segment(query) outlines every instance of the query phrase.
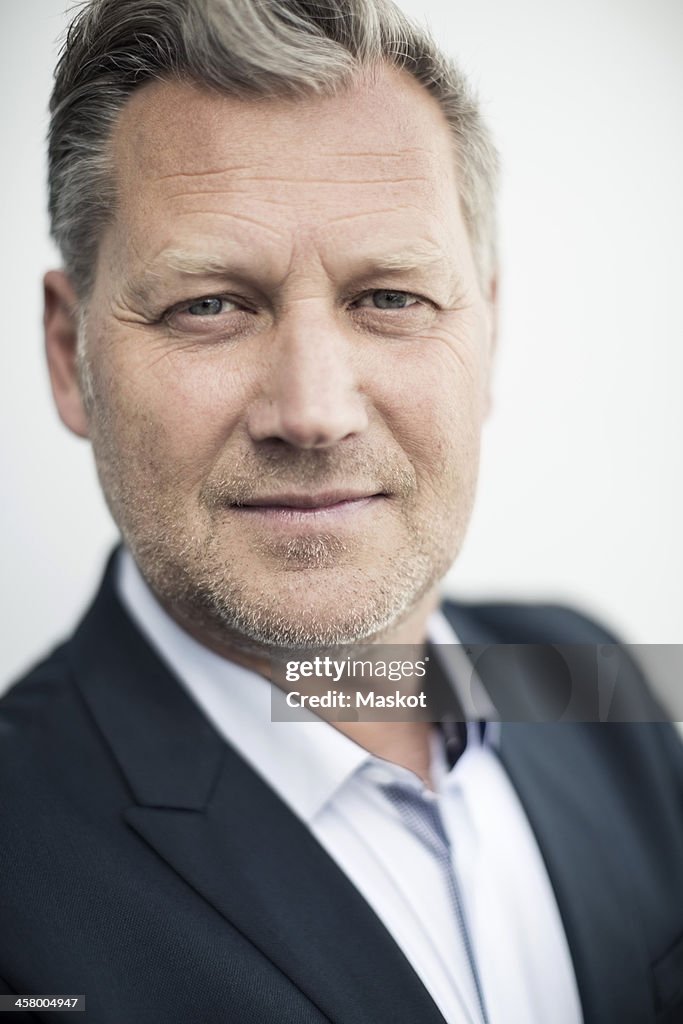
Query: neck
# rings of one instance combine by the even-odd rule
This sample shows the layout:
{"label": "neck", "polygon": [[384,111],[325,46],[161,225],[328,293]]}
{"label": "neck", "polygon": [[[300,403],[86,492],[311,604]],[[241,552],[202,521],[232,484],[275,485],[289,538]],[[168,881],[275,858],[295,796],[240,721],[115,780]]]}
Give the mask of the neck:
{"label": "neck", "polygon": [[365,722],[342,722],[331,723],[341,732],[372,754],[385,760],[411,770],[429,789],[433,788],[431,775],[430,736],[433,727],[431,723],[423,721]]}
{"label": "neck", "polygon": [[[419,720],[395,721],[336,721],[332,723],[338,730],[374,755],[412,771],[431,789],[432,785],[430,769],[430,737],[433,726],[430,722]],[[439,591],[431,591],[389,634],[381,638],[380,644],[400,644],[423,648],[426,640],[428,618],[439,604]]]}

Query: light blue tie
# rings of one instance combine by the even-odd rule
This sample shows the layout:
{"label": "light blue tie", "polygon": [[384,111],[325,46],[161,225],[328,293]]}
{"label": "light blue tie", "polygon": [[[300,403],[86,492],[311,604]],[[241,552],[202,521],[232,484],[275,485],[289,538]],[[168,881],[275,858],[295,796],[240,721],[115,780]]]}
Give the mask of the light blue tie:
{"label": "light blue tie", "polygon": [[475,987],[483,1024],[489,1024],[480,981],[466,919],[460,887],[453,866],[451,854],[451,845],[445,830],[437,805],[427,800],[411,787],[398,783],[382,784],[382,790],[399,813],[405,825],[426,848],[432,855],[441,870],[447,887],[464,948],[471,971]]}

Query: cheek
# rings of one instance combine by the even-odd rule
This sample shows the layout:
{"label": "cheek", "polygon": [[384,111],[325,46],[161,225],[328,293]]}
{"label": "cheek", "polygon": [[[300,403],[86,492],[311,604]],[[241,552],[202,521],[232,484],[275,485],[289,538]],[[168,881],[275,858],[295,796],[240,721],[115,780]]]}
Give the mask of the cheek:
{"label": "cheek", "polygon": [[151,474],[156,487],[164,481],[183,489],[199,485],[221,452],[242,416],[246,398],[245,382],[233,360],[226,360],[224,354],[193,351],[159,352],[152,346],[117,345],[112,342],[105,347],[93,367],[95,433],[104,445],[115,446],[129,473],[136,467],[142,472]]}
{"label": "cheek", "polygon": [[464,350],[456,350],[448,345],[426,343],[409,358],[405,356],[391,376],[391,387],[386,387],[382,399],[385,418],[393,435],[409,458],[420,482],[422,492],[432,499],[450,502],[455,494],[473,488],[478,469],[480,438],[485,409],[486,366],[473,349],[471,357],[465,358]]}

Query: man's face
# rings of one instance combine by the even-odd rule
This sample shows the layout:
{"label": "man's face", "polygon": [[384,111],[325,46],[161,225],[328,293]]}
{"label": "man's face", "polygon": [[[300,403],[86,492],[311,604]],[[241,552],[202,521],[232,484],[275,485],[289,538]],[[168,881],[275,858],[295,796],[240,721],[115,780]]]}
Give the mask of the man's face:
{"label": "man's face", "polygon": [[110,509],[149,583],[180,622],[217,642],[247,638],[262,644],[331,644],[376,636],[429,598],[460,548],[472,505],[489,374],[491,315],[476,278],[471,248],[459,206],[452,143],[445,120],[434,100],[408,76],[389,71],[334,98],[240,101],[179,84],[157,83],[140,89],[125,107],[113,140],[120,204],[101,241],[94,289],[86,315],[87,377],[92,396],[83,419]]}

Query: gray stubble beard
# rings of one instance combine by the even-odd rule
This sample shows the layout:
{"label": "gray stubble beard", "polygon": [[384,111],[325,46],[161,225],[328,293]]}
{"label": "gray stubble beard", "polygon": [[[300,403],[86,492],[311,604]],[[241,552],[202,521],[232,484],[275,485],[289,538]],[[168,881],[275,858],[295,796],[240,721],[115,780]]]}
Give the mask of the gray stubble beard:
{"label": "gray stubble beard", "polygon": [[[255,473],[248,460],[237,460],[237,473],[202,488],[198,505],[209,518],[200,534],[185,525],[183,505],[174,499],[174,489],[152,490],[148,482],[158,476],[154,437],[148,437],[148,448],[134,477],[121,473],[122,456],[106,416],[93,440],[101,483],[113,516],[146,581],[169,614],[192,635],[216,649],[233,647],[262,653],[295,648],[326,648],[382,639],[445,574],[457,552],[469,514],[469,507],[456,515],[432,510],[423,521],[410,516],[410,504],[416,493],[415,473],[388,458],[383,466],[383,479],[396,501],[404,501],[405,549],[391,553],[387,563],[378,561],[368,569],[346,570],[343,591],[332,595],[336,614],[330,615],[330,601],[322,612],[312,605],[299,607],[298,621],[286,614],[286,601],[275,599],[282,579],[300,577],[305,588],[307,574],[333,571],[348,555],[347,545],[334,533],[277,542],[279,579],[274,581],[273,595],[253,591],[248,581],[236,578],[233,563],[220,551],[218,521],[230,499],[245,500],[269,480],[309,487],[321,468],[334,467],[334,459],[304,458],[281,469],[282,460],[262,459]],[[346,459],[344,479],[369,479],[368,470],[377,467],[360,451],[356,459]],[[260,543],[265,557],[273,557],[272,543],[267,539]]]}
{"label": "gray stubble beard", "polygon": [[[185,549],[181,556],[168,557],[171,549],[166,543],[142,544],[130,537],[128,543],[139,566],[148,583],[171,615],[191,632],[210,640],[213,646],[233,646],[252,652],[335,647],[380,639],[385,632],[400,620],[446,571],[451,560],[443,557],[435,564],[418,545],[408,544],[406,550],[394,556],[389,566],[380,566],[380,573],[364,570],[346,571],[342,590],[332,597],[337,601],[338,614],[331,615],[327,604],[323,613],[313,605],[300,607],[297,620],[287,615],[273,597],[251,591],[246,582],[236,579],[231,564],[221,560],[213,546],[216,538],[208,537],[195,549]],[[299,538],[288,543],[283,561],[291,564],[285,571],[294,578],[300,574],[302,587],[308,586],[308,573],[334,571],[331,563],[343,558],[344,548],[338,538],[321,535],[314,538]]]}

